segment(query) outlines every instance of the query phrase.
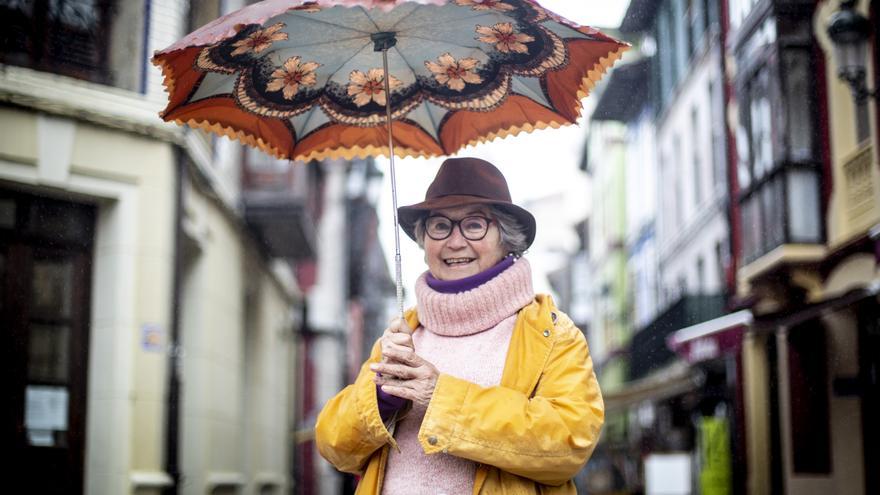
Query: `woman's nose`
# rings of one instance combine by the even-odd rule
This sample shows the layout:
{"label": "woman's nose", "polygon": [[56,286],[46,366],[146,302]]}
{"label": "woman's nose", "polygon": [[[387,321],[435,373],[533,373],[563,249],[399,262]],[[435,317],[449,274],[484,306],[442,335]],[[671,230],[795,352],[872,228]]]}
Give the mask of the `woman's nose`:
{"label": "woman's nose", "polygon": [[457,225],[453,229],[447,241],[447,245],[451,247],[462,247],[467,245],[467,240],[465,239]]}

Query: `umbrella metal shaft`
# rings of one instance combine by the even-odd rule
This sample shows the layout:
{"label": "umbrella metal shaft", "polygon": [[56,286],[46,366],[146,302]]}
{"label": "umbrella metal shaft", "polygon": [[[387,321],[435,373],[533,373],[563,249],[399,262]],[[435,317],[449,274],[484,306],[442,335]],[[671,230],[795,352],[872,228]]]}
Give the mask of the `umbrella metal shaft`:
{"label": "umbrella metal shaft", "polygon": [[392,123],[391,100],[388,63],[387,56],[387,46],[382,49],[384,77],[383,77],[386,105],[386,122],[388,133],[389,155],[392,195],[393,217],[393,225],[395,237],[395,271],[396,293],[399,317],[403,319],[404,312],[403,299],[402,274],[402,268],[400,248],[400,240],[398,222],[398,210],[396,181],[395,158],[393,144]]}

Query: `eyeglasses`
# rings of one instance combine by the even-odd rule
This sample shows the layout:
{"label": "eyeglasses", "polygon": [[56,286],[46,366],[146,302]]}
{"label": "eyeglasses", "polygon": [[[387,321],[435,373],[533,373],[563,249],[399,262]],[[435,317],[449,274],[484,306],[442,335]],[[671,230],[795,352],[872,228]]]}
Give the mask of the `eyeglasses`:
{"label": "eyeglasses", "polygon": [[482,216],[471,216],[465,217],[459,220],[453,220],[441,215],[434,215],[428,217],[425,221],[425,226],[426,234],[431,238],[435,240],[443,240],[447,238],[452,234],[453,229],[457,224],[463,237],[468,240],[475,241],[482,240],[487,234],[489,226],[492,220]]}

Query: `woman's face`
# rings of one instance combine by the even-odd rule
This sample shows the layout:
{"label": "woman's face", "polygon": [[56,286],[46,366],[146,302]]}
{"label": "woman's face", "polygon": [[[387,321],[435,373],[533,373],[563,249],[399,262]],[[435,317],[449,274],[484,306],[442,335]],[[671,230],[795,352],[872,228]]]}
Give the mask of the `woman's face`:
{"label": "woman's face", "polygon": [[[500,233],[494,219],[490,223],[485,237],[476,241],[466,239],[462,234],[459,226],[455,225],[450,236],[442,240],[435,240],[426,234],[424,238],[425,259],[431,273],[436,278],[440,280],[457,280],[477,274],[497,264],[506,254],[503,249],[500,240]],[[453,207],[430,211],[430,215],[442,215],[454,221],[467,217],[476,215],[492,219],[489,208],[484,206],[472,205],[470,206]]]}

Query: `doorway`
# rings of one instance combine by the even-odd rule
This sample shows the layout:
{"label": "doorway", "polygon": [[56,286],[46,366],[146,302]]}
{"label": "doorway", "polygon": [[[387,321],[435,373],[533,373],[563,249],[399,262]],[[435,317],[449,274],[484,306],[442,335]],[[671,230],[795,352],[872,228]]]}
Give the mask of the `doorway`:
{"label": "doorway", "polygon": [[15,493],[78,494],[83,493],[83,476],[90,310],[91,266],[95,211],[93,206],[46,198],[0,189],[0,337],[0,394],[6,398],[0,417],[0,453],[11,463],[9,471]]}

